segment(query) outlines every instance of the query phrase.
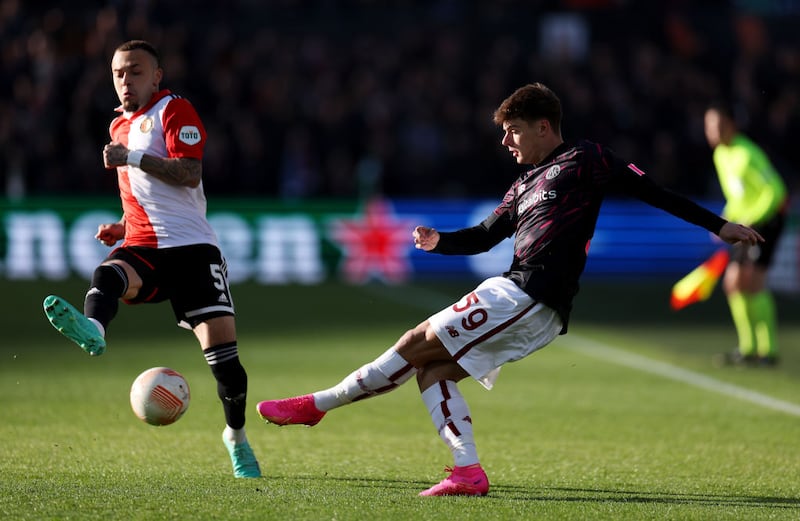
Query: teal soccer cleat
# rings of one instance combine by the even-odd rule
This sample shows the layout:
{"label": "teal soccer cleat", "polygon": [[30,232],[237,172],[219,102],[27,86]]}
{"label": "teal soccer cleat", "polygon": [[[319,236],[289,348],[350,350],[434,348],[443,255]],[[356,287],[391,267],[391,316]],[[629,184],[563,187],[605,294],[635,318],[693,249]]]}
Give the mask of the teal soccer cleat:
{"label": "teal soccer cleat", "polygon": [[257,478],[261,477],[261,473],[260,468],[253,451],[248,442],[238,443],[234,444],[227,439],[223,432],[223,442],[229,453],[233,468],[234,477],[239,478]]}
{"label": "teal soccer cleat", "polygon": [[85,316],[65,300],[54,295],[49,295],[44,300],[43,305],[46,316],[52,325],[62,334],[77,344],[85,351],[94,357],[105,353],[106,344],[105,340],[95,325]]}

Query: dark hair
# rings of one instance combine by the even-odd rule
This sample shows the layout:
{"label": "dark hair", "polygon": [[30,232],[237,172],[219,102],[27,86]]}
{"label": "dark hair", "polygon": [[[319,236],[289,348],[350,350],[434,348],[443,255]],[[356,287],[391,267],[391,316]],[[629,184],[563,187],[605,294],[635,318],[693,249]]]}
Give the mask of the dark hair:
{"label": "dark hair", "polygon": [[529,122],[544,118],[549,122],[554,132],[560,132],[560,127],[562,116],[562,112],[560,100],[554,92],[541,83],[536,82],[519,88],[501,103],[499,107],[494,113],[493,120],[495,124],[500,125],[506,121],[513,119],[520,119]]}
{"label": "dark hair", "polygon": [[144,40],[131,40],[119,45],[114,52],[122,52],[131,51],[139,49],[143,50],[150,54],[155,59],[157,67],[161,67],[160,57],[156,48],[150,43]]}

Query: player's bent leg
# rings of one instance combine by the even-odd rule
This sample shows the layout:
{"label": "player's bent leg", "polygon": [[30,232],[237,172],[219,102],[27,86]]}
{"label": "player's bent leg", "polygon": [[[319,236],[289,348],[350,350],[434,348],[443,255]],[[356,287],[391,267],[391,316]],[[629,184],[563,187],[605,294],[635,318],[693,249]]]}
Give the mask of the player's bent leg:
{"label": "player's bent leg", "polygon": [[88,318],[62,298],[54,295],[50,295],[45,298],[43,303],[44,311],[49,321],[60,333],[74,342],[93,357],[105,353],[106,342],[97,326]]}
{"label": "player's bent leg", "polygon": [[[90,287],[86,294],[84,302],[84,313],[96,320],[107,330],[108,326],[115,317],[119,308],[119,299],[129,291],[129,278],[124,266],[116,262],[99,265],[94,271]],[[135,293],[131,293],[131,297],[135,297]],[[131,272],[135,273],[131,267]]]}
{"label": "player's bent leg", "polygon": [[260,402],[257,407],[260,416],[268,422],[280,425],[300,424],[310,426],[316,425],[329,410],[357,401],[390,392],[409,380],[416,373],[416,369],[393,348],[387,350],[375,360],[361,367],[350,374],[334,387],[306,395],[278,400],[271,400]]}
{"label": "player's bent leg", "polygon": [[479,496],[485,496],[488,492],[490,487],[488,478],[480,464],[473,464],[473,465],[462,467],[445,468],[446,471],[451,473],[448,477],[432,487],[419,493],[420,496],[452,496],[456,495]]}

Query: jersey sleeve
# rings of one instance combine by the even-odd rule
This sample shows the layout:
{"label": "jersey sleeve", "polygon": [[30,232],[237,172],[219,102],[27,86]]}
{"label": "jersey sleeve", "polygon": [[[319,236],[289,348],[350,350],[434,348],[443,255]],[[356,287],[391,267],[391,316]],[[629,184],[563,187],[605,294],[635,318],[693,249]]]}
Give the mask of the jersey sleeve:
{"label": "jersey sleeve", "polygon": [[206,132],[198,114],[189,101],[183,98],[175,98],[168,103],[164,110],[163,123],[167,152],[169,158],[180,158],[185,157],[197,159],[202,159],[206,137]]}
{"label": "jersey sleeve", "polygon": [[690,223],[701,227],[717,235],[727,221],[712,212],[681,195],[660,186],[656,183],[641,169],[631,162],[624,161],[607,149],[604,153],[605,159],[611,167],[611,186],[614,190],[636,198],[650,205],[663,210]]}
{"label": "jersey sleeve", "polygon": [[452,232],[440,232],[439,244],[431,252],[449,255],[471,255],[486,252],[514,233],[515,225],[512,218],[514,205],[513,205],[516,182],[508,191],[499,206],[485,219],[479,225]]}

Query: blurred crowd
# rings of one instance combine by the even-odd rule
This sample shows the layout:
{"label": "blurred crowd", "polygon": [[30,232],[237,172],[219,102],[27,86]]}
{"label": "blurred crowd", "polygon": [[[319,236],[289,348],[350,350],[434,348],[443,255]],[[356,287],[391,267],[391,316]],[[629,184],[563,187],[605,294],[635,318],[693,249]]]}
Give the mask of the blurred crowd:
{"label": "blurred crowd", "polygon": [[795,2],[734,0],[642,2],[603,0],[496,0],[492,1],[442,0],[229,0],[225,1],[125,0],[55,2],[0,0],[0,185],[8,197],[115,193],[116,177],[102,168],[101,153],[117,103],[108,66],[115,47],[126,39],[144,38],[161,49],[165,87],[190,99],[203,119],[209,135],[204,164],[204,181],[207,193],[293,199],[366,196],[376,193],[400,197],[500,197],[520,168],[500,145],[501,133],[491,120],[495,107],[517,87],[536,80],[549,84],[562,98],[564,139],[587,138],[608,144],[669,187],[697,197],[714,196],[717,184],[701,121],[705,104],[720,97],[733,100],[743,129],[767,150],[792,189],[800,185],[800,148],[792,141],[800,132],[800,9]]}

